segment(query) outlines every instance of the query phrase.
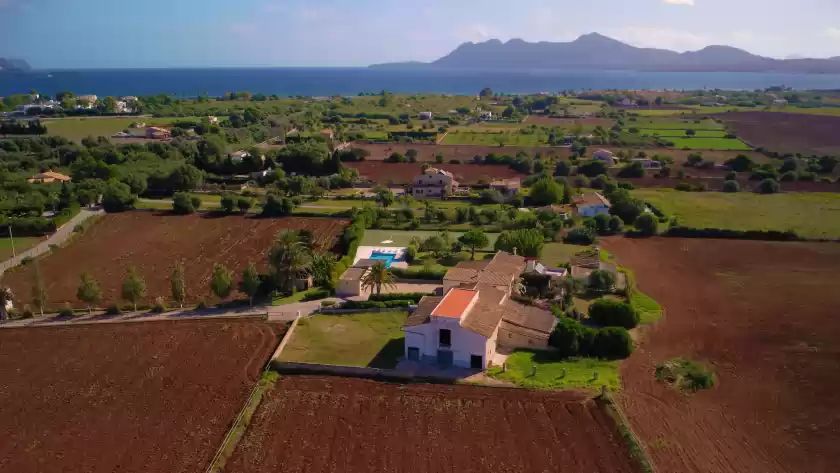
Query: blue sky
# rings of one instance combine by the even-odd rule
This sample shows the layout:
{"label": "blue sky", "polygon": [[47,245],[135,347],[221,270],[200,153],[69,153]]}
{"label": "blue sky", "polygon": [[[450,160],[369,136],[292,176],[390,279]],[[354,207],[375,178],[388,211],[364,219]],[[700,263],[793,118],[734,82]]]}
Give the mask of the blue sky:
{"label": "blue sky", "polygon": [[39,68],[172,67],[209,66],[356,66],[399,60],[434,60],[466,41],[519,38],[531,41],[567,41],[594,31],[640,46],[662,47],[681,51],[698,49],[710,44],[728,44],[769,56],[840,56],[840,0],[499,0],[322,0],[318,2],[295,0],[150,0],[135,2],[116,0],[0,0],[0,57],[20,57]]}

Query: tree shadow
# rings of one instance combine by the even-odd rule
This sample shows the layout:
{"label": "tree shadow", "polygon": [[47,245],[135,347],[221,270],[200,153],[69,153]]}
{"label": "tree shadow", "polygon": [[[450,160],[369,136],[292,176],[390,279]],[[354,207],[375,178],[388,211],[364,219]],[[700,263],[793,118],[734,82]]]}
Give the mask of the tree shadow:
{"label": "tree shadow", "polygon": [[371,368],[390,369],[396,368],[399,360],[404,354],[404,338],[390,339],[380,350],[368,364],[367,367]]}

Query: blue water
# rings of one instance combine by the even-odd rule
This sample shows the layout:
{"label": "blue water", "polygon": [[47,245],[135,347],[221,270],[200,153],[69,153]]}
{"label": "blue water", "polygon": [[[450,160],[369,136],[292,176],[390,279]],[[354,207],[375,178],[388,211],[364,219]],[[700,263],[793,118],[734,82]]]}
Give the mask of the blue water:
{"label": "blue water", "polygon": [[379,261],[384,261],[386,268],[390,268],[391,264],[396,260],[396,255],[392,254],[384,253],[376,251],[373,251],[368,259]]}
{"label": "blue water", "polygon": [[66,90],[81,94],[95,94],[101,96],[172,94],[178,96],[193,97],[203,93],[215,96],[234,91],[247,91],[266,94],[315,96],[332,95],[354,95],[360,92],[378,92],[383,89],[397,93],[430,93],[475,94],[484,87],[491,87],[494,91],[509,93],[533,93],[547,91],[598,89],[689,89],[715,88],[744,90],[784,85],[800,89],[840,89],[840,75],[723,72],[711,73],[568,70],[511,71],[489,71],[442,69],[395,70],[360,68],[218,68],[214,69],[167,69],[38,71],[27,74],[0,74],[0,96],[28,92],[31,88],[50,95]]}

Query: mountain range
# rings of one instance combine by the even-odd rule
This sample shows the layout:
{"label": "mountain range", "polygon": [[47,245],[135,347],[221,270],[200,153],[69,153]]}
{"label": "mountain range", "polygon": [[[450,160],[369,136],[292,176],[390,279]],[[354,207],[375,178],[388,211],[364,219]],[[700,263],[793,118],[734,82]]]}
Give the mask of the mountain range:
{"label": "mountain range", "polygon": [[12,59],[0,58],[0,72],[26,72],[31,71],[31,68],[27,62],[21,59]]}
{"label": "mountain range", "polygon": [[739,72],[840,73],[840,57],[825,59],[777,59],[755,55],[743,50],[729,46],[713,45],[700,50],[681,53],[664,49],[635,47],[597,33],[589,33],[569,42],[527,42],[520,39],[512,39],[506,42],[494,39],[478,43],[468,42],[462,44],[449,54],[429,63],[413,62],[378,64],[370,67],[412,68],[437,67],[493,70],[578,68],[585,69],[620,69],[660,71],[713,72],[723,71]]}

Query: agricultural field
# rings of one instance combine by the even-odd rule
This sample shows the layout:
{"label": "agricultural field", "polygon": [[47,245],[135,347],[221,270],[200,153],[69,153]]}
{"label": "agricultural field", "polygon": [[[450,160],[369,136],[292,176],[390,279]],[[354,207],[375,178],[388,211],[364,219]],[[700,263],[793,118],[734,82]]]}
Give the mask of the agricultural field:
{"label": "agricultural field", "polygon": [[435,162],[438,152],[444,157],[444,162],[448,163],[453,158],[465,163],[473,159],[476,155],[485,156],[490,153],[514,156],[521,151],[529,154],[540,153],[545,157],[556,156],[568,157],[570,153],[569,148],[543,146],[539,147],[509,146],[488,146],[466,145],[438,145],[417,143],[405,144],[396,143],[378,144],[372,144],[361,142],[354,142],[351,147],[364,149],[372,154],[365,161],[382,161],[389,157],[392,153],[397,152],[404,154],[410,149],[418,150],[417,162]]}
{"label": "agricultural field", "polygon": [[667,140],[673,142],[675,148],[681,149],[702,150],[750,150],[753,148],[739,139],[725,138],[684,137],[683,138],[673,137],[668,137]]}
{"label": "agricultural field", "polygon": [[490,145],[503,146],[548,146],[548,134],[543,132],[529,133],[525,133],[513,131],[499,131],[479,133],[477,132],[467,132],[462,129],[449,132],[440,143],[446,145],[473,145],[486,146]]}
{"label": "agricultural field", "polygon": [[666,118],[639,118],[633,117],[626,122],[629,127],[663,130],[683,130],[687,129],[702,130],[724,130],[723,124],[711,119],[687,119],[678,117]]}
{"label": "agricultural field", "polygon": [[[687,135],[686,129],[657,129],[643,128],[639,130],[639,134],[651,136],[657,135],[663,137],[669,138],[673,137],[684,138],[692,138],[692,136]],[[726,136],[726,132],[719,130],[695,130],[695,134],[693,137],[700,138],[723,138]]]}
{"label": "agricultural field", "polygon": [[[280,219],[261,219],[238,216],[220,217],[197,214],[184,216],[162,215],[144,211],[106,214],[70,244],[42,258],[39,263],[49,298],[49,307],[56,308],[66,302],[82,307],[75,295],[81,273],[87,271],[100,283],[103,294],[102,306],[120,301],[121,286],[129,267],[134,267],[146,279],[148,300],[159,296],[170,299],[170,276],[176,262],[184,262],[188,301],[193,302],[203,299],[211,299],[209,283],[214,263],[223,264],[234,273],[235,281],[248,262],[255,262],[260,270],[267,268],[267,257],[277,233],[286,229],[304,229],[312,232],[317,248],[331,249],[349,221],[341,219],[299,217]],[[27,265],[7,272],[3,281],[13,289],[21,305],[27,302],[31,287],[33,267]]]}
{"label": "agricultural field", "polygon": [[615,120],[611,119],[597,118],[560,118],[537,115],[529,115],[524,119],[523,123],[528,125],[532,124],[542,126],[558,127],[570,129],[576,126],[581,126],[583,131],[590,131],[597,126],[607,129],[612,128],[615,124]]}
{"label": "agricultural field", "polygon": [[[347,166],[357,170],[361,178],[384,184],[410,184],[421,172],[421,165],[417,163],[392,163],[372,161],[343,163]],[[436,166],[453,173],[457,181],[463,184],[477,184],[481,182],[489,183],[494,179],[521,177],[523,180],[527,176],[512,169],[506,165],[453,164],[441,164]]]}
{"label": "agricultural field", "polygon": [[393,369],[404,353],[404,335],[402,328],[408,316],[407,312],[379,312],[348,315],[318,315],[300,320],[278,361]]}
{"label": "agricultural field", "polygon": [[675,216],[682,225],[698,228],[713,228],[737,230],[762,230],[793,231],[802,236],[812,238],[840,238],[840,219],[835,217],[840,210],[840,193],[784,193],[765,195],[746,192],[734,193],[708,192],[681,192],[669,189],[640,189],[631,191],[634,197],[647,201],[670,217]]}
{"label": "agricultural field", "polygon": [[337,471],[349,473],[388,471],[438,473],[457,471],[482,473],[503,472],[565,471],[571,464],[578,473],[626,473],[642,471],[630,453],[608,413],[594,401],[574,392],[542,393],[514,389],[451,385],[415,384],[402,385],[350,378],[299,376],[283,376],[264,399],[228,465],[231,472],[250,473],[273,471],[318,473]]}
{"label": "agricultural field", "polygon": [[74,118],[43,120],[48,135],[61,136],[76,142],[80,142],[84,138],[88,136],[102,136],[109,137],[129,127],[134,122],[144,122],[147,126],[168,125],[177,121],[195,119],[194,117],[178,118],[159,118],[141,117],[119,118],[104,117],[102,118]]}
{"label": "agricultural field", "polygon": [[[617,398],[636,433],[641,437],[659,471],[692,473],[793,472],[827,473],[836,471],[837,426],[840,421],[840,372],[836,368],[840,362],[836,342],[840,337],[840,320],[836,316],[840,298],[835,282],[840,260],[840,246],[832,243],[785,243],[750,241],[664,238],[643,239],[609,238],[603,244],[624,265],[634,269],[639,287],[662,304],[667,312],[654,329],[645,332],[642,348],[621,364],[623,391]],[[688,395],[656,380],[654,367],[677,356],[706,364],[718,378],[713,388]]]}
{"label": "agricultural field", "polygon": [[557,242],[545,243],[541,256],[540,261],[550,266],[562,266],[569,262],[573,257],[579,253],[584,252],[592,248],[591,246],[574,245]]}
{"label": "agricultural field", "polygon": [[125,473],[157,472],[190,473],[202,470],[209,464],[284,331],[284,326],[252,320],[141,322],[76,326],[13,328],[0,330],[0,376],[4,400],[0,405],[3,431],[0,453],[3,471],[22,473],[43,473],[119,471]]}
{"label": "agricultural field", "polygon": [[[704,160],[722,164],[740,154],[746,155],[759,164],[776,161],[761,153],[753,151],[706,150],[659,149],[654,149],[622,148],[610,146],[605,146],[601,147],[591,147],[590,150],[605,149],[617,153],[621,150],[626,150],[631,152],[634,157],[640,152],[643,152],[650,157],[657,154],[671,157],[674,161],[675,165],[679,165],[685,162],[691,154],[701,154]],[[696,174],[699,172],[715,172],[715,170],[685,169],[688,174]],[[719,173],[721,178],[726,173]]]}
{"label": "agricultural field", "polygon": [[805,155],[815,155],[819,156],[840,154],[840,120],[840,116],[828,116],[785,113],[744,112],[742,113],[728,113],[720,117],[742,138],[754,146],[782,153],[801,153]]}

